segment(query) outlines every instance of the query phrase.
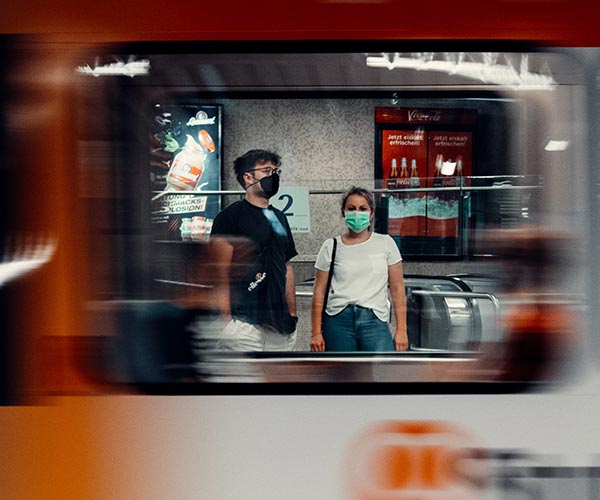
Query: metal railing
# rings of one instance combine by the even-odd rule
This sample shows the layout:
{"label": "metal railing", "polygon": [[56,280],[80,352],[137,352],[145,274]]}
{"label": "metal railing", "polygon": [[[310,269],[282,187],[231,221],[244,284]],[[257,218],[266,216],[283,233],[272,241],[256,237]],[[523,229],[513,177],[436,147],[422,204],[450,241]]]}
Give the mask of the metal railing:
{"label": "metal railing", "polygon": [[[387,209],[387,200],[401,199],[419,196],[449,196],[456,200],[457,204],[454,209],[458,220],[458,231],[453,249],[449,251],[445,250],[444,255],[459,257],[468,255],[471,251],[470,237],[472,230],[470,223],[472,215],[471,211],[477,202],[477,193],[492,195],[497,192],[498,196],[514,193],[515,197],[522,198],[517,193],[532,193],[543,188],[543,179],[538,176],[508,175],[500,176],[474,176],[456,177],[452,176],[435,178],[436,181],[440,179],[444,182],[449,181],[457,185],[450,186],[392,187],[373,188],[372,192],[382,200],[378,204],[384,220],[388,220]],[[155,202],[163,197],[180,196],[204,197],[237,196],[241,198],[245,195],[245,191],[240,189],[228,190],[218,190],[192,191],[153,191],[152,201]],[[335,189],[308,189],[308,196],[342,195],[347,189],[333,188]],[[315,184],[316,180],[305,180],[298,179],[289,181],[291,185],[308,185]],[[517,209],[519,214],[530,212],[526,201],[521,200]],[[382,183],[381,179],[366,179],[361,181],[356,180],[347,182],[361,182],[378,185]],[[434,178],[424,177],[420,178],[421,184],[433,184]],[[421,250],[413,252],[407,247],[406,256],[421,255]],[[153,215],[166,212],[164,207],[157,211],[152,211]],[[511,220],[516,215],[512,213],[504,215]],[[432,255],[438,255],[439,250],[432,250]],[[321,181],[326,186],[329,181]]]}
{"label": "metal railing", "polygon": [[491,301],[494,306],[496,317],[499,317],[500,313],[500,302],[494,294],[485,292],[475,292],[453,291],[440,291],[418,290],[412,290],[410,294],[417,295],[423,295],[444,297],[453,298],[465,298],[486,299]]}
{"label": "metal railing", "polygon": [[[442,192],[465,192],[488,191],[533,190],[541,189],[543,185],[539,183],[534,185],[525,185],[503,184],[484,186],[479,186],[465,185],[465,181],[483,180],[488,181],[512,179],[527,179],[529,176],[476,176],[466,177],[461,178],[462,182],[455,186],[433,187],[405,187],[393,189],[387,188],[375,188],[371,190],[373,193],[385,195],[390,194],[415,193]],[[245,190],[216,190],[184,191],[164,190],[162,191],[153,191],[152,202],[166,195],[203,196],[221,196],[219,195],[245,196]],[[309,189],[309,195],[323,195],[342,194],[346,192],[346,189]],[[293,184],[302,184],[307,181],[302,180],[292,181]],[[421,180],[425,181],[432,178],[423,177]],[[372,182],[372,180],[364,180],[364,182]],[[448,179],[455,179],[455,177],[448,177]]]}

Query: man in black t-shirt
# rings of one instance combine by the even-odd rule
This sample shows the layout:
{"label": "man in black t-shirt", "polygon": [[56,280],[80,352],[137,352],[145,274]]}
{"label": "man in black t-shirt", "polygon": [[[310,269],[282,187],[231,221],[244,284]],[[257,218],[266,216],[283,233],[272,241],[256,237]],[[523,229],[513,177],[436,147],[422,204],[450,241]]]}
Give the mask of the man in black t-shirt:
{"label": "man in black t-shirt", "polygon": [[297,321],[294,274],[290,261],[297,253],[288,222],[282,212],[269,205],[269,200],[278,190],[281,158],[277,154],[264,150],[251,150],[235,160],[234,169],[238,181],[246,191],[245,199],[234,203],[219,213],[213,223],[211,234],[213,253],[217,266],[217,298],[221,315],[226,325],[217,346],[222,349],[250,351],[284,351],[293,349],[296,341],[296,327]]}

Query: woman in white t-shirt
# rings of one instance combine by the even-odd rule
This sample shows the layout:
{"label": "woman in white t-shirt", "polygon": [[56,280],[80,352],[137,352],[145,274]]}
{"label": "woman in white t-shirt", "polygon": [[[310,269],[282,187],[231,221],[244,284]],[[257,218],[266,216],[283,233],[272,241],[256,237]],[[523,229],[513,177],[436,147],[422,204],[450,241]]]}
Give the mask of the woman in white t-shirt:
{"label": "woman in white t-shirt", "polygon": [[[341,209],[348,231],[344,235],[336,237],[337,243],[332,279],[329,291],[325,314],[322,314],[333,248],[333,239],[329,238],[322,245],[315,264],[316,272],[312,305],[312,328],[311,351],[383,351],[406,350],[408,346],[406,327],[406,305],[401,256],[396,244],[390,236],[374,233],[371,228],[374,216],[374,197],[368,190],[354,186],[344,196]],[[390,305],[389,295],[391,295],[397,325],[393,338],[389,329]]]}

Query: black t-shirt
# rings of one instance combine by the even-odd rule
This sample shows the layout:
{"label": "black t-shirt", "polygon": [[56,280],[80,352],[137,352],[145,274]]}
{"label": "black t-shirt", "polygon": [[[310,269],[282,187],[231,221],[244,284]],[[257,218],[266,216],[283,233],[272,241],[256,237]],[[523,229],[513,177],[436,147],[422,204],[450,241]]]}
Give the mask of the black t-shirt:
{"label": "black t-shirt", "polygon": [[219,213],[214,220],[211,235],[225,237],[233,244],[232,263],[230,273],[232,317],[252,324],[269,325],[283,333],[291,333],[295,328],[295,320],[290,318],[285,297],[286,277],[286,263],[297,254],[290,228],[286,218],[281,211],[271,206],[264,209],[253,205],[245,199],[234,203]]}

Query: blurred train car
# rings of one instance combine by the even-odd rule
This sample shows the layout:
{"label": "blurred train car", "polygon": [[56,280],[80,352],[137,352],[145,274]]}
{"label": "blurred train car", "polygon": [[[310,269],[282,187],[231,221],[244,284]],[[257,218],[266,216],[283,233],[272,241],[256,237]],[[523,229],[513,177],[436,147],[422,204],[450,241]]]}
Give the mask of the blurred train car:
{"label": "blurred train car", "polygon": [[[417,3],[317,0],[280,6],[274,2],[195,5],[58,4],[51,7],[11,6],[0,21],[0,138],[2,258],[0,262],[1,352],[0,446],[5,464],[0,479],[1,498],[270,499],[597,498],[600,438],[594,418],[600,404],[597,366],[600,268],[596,260],[598,201],[598,112],[599,38],[586,6],[561,1]],[[220,209],[243,196],[230,170],[234,157],[255,146],[275,149],[283,156],[283,181],[278,203],[292,224],[299,256],[294,259],[300,320],[295,352],[225,354],[212,348],[220,327],[213,295],[216,274],[208,236],[211,220]],[[343,230],[337,215],[341,194],[354,183],[375,191],[377,230],[392,235],[403,253],[410,349],[402,353],[310,353],[310,308],[315,258],[322,241]],[[203,144],[201,178],[190,190],[172,190],[171,167],[190,137]],[[402,184],[390,173],[391,158],[413,155],[420,171],[419,184]],[[438,158],[444,157],[444,175],[437,176]]]}

